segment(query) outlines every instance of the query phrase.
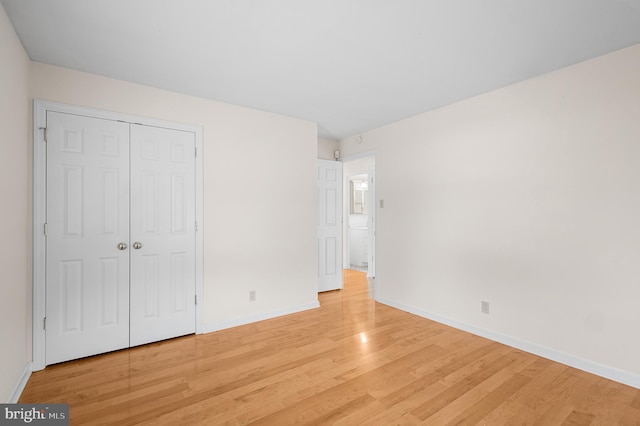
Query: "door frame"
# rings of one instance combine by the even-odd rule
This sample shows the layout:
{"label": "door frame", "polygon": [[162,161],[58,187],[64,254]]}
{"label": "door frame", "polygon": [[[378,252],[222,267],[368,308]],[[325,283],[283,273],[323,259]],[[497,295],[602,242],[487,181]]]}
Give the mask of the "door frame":
{"label": "door frame", "polygon": [[201,308],[203,299],[203,237],[204,221],[203,198],[203,127],[196,125],[190,125],[128,114],[107,111],[66,104],[35,99],[33,104],[33,253],[32,278],[33,282],[32,297],[32,342],[33,358],[31,367],[32,371],[45,369],[46,352],[44,323],[46,314],[46,288],[45,284],[46,272],[46,240],[45,235],[46,211],[46,146],[44,130],[46,125],[46,112],[50,111],[125,122],[185,131],[194,133],[196,150],[195,157],[195,211],[197,227],[196,232],[195,263],[196,298],[198,302],[195,307],[195,333],[200,334],[205,332],[203,325],[203,313]]}
{"label": "door frame", "polygon": [[369,188],[369,202],[370,208],[368,222],[369,236],[369,248],[368,261],[367,278],[375,278],[376,274],[376,235],[377,213],[378,215],[376,200],[376,186],[377,182],[376,175],[376,171],[375,156],[374,158],[374,165],[370,166],[368,170]]}

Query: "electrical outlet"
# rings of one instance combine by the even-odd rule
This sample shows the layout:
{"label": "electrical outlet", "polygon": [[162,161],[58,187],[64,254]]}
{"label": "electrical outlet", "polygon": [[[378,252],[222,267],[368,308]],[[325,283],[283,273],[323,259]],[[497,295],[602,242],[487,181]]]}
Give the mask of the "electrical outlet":
{"label": "electrical outlet", "polygon": [[491,313],[490,312],[490,303],[487,301],[481,301],[481,312],[487,314]]}
{"label": "electrical outlet", "polygon": [[249,293],[249,301],[255,301],[256,299],[256,291],[254,290],[250,290]]}

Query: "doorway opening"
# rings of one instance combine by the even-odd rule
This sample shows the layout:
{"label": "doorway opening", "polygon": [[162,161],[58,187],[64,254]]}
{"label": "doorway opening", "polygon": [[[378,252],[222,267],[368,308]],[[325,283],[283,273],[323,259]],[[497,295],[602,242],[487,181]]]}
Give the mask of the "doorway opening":
{"label": "doorway opening", "polygon": [[345,269],[364,272],[370,280],[375,278],[375,226],[376,222],[375,185],[375,157],[373,154],[343,159],[343,173],[344,177],[343,196],[343,264]]}

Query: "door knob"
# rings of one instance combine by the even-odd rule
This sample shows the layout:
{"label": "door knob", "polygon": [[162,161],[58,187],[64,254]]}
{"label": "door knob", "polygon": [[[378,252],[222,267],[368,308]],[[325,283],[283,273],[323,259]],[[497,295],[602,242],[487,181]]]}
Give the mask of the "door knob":
{"label": "door knob", "polygon": [[143,247],[142,243],[140,242],[134,242],[133,244],[133,248],[135,249],[139,249]]}
{"label": "door knob", "polygon": [[127,244],[123,242],[120,242],[117,246],[118,249],[121,250],[126,250],[127,248]]}

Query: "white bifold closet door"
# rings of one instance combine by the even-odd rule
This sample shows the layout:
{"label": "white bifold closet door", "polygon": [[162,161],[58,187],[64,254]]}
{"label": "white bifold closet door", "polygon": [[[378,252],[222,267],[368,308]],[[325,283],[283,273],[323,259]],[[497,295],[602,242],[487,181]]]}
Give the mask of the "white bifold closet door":
{"label": "white bifold closet door", "polygon": [[131,227],[130,346],[138,345],[195,332],[195,139],[193,133],[138,125],[131,125]]}
{"label": "white bifold closet door", "polygon": [[47,145],[47,241],[46,268],[46,360],[48,364],[129,347],[129,250],[119,250],[119,244],[129,244],[129,124],[80,116],[48,112],[47,117],[48,140]]}
{"label": "white bifold closet door", "polygon": [[193,133],[47,111],[47,203],[46,288],[46,365],[195,332],[195,141]]}

